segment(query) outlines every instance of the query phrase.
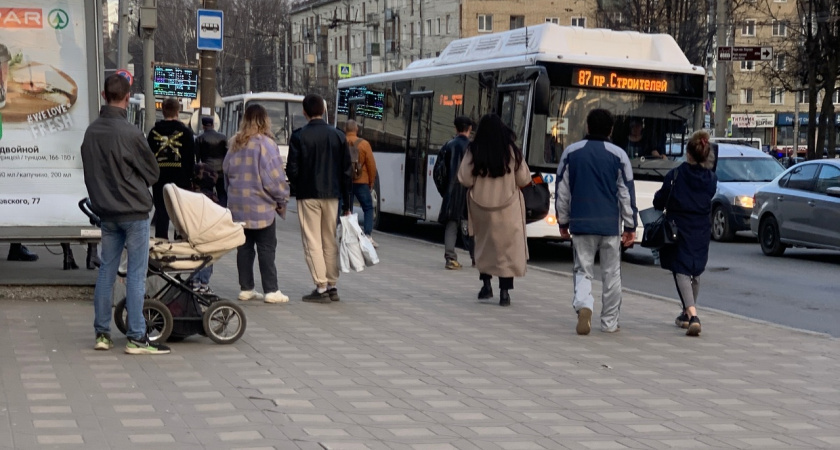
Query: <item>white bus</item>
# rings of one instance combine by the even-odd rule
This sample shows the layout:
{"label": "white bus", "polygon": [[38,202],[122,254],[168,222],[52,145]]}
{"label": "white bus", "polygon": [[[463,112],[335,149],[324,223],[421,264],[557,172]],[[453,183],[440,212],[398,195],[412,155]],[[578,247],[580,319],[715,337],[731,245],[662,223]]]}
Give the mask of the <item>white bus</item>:
{"label": "white bus", "polygon": [[[340,128],[349,117],[358,121],[361,136],[371,143],[377,162],[378,173],[374,191],[377,227],[400,218],[436,221],[442,200],[430,178],[438,150],[455,135],[453,118],[465,114],[477,122],[485,113],[495,112],[514,130],[531,170],[541,172],[553,190],[560,155],[566,146],[585,137],[585,117],[592,108],[608,108],[617,118],[614,136],[628,134],[630,118],[644,118],[646,136],[664,153],[667,137],[683,136],[700,126],[698,111],[703,99],[704,69],[690,64],[671,36],[560,26],[548,24],[452,41],[438,57],[414,62],[405,70],[340,80],[338,84],[336,123]],[[652,196],[667,168],[674,166],[674,161],[639,157],[633,164],[641,170],[637,188],[637,201],[640,211],[651,204]],[[527,225],[528,238],[559,239],[559,230],[553,213],[544,220]],[[670,155],[679,155],[671,148]]]}
{"label": "white bus", "polygon": [[[138,93],[129,98],[129,104],[127,110],[127,114],[128,120],[140,130],[144,130],[145,120],[145,97],[143,93]],[[191,127],[191,118],[195,112],[190,99],[178,99],[181,105],[181,109],[179,113],[179,118],[186,126]],[[155,113],[156,117],[155,121],[163,120],[161,107],[163,99],[156,98],[155,102],[156,108]]]}
{"label": "white bus", "polygon": [[271,122],[271,127],[285,164],[288,153],[288,141],[292,131],[305,125],[307,122],[303,114],[302,100],[303,96],[279,92],[261,92],[222,97],[223,106],[220,112],[220,124],[219,131],[230,138],[236,134],[245,110],[252,102],[262,105],[266,110]]}

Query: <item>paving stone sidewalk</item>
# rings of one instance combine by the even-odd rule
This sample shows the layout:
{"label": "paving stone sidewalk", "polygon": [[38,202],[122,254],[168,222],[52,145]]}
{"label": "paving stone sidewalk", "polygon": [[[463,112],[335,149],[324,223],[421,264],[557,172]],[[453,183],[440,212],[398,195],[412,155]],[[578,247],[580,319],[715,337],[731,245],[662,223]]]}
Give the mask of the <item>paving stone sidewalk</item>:
{"label": "paving stone sidewalk", "polygon": [[[625,294],[619,334],[601,333],[596,325],[591,336],[576,336],[570,278],[533,269],[516,282],[510,309],[477,301],[478,273],[473,269],[445,271],[442,246],[377,233],[382,263],[361,273],[343,274],[339,284],[342,300],[328,305],[302,303],[299,298],[313,287],[303,260],[296,214],[279,224],[277,263],[282,290],[293,299],[287,304],[243,303],[249,324],[245,337],[226,347],[196,335],[174,345],[171,356],[131,356],[123,353],[124,337],[115,331],[117,347],[109,352],[92,351],[92,304],[85,301],[40,302],[28,300],[0,300],[0,449],[72,448],[103,449],[493,449],[840,448],[840,347],[837,340],[701,310],[704,329],[701,338],[689,338],[673,325],[677,304],[633,294]],[[238,291],[234,252],[218,263],[211,282],[217,292],[232,299]]]}

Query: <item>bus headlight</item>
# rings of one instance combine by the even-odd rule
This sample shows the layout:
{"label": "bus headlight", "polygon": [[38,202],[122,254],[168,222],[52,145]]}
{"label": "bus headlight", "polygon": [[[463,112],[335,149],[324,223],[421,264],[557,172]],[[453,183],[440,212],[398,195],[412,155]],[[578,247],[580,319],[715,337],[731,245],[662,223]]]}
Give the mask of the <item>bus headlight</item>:
{"label": "bus headlight", "polygon": [[557,224],[557,220],[555,216],[550,214],[545,217],[547,218],[543,219],[550,225],[555,225]]}
{"label": "bus headlight", "polygon": [[753,196],[736,196],[734,199],[734,205],[742,207],[748,209],[752,209],[755,202]]}

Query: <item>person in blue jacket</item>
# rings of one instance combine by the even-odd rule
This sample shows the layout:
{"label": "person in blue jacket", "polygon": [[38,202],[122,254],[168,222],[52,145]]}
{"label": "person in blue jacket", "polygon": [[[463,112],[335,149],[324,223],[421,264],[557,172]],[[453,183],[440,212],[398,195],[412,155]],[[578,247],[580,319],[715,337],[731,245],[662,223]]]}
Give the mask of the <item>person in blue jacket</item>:
{"label": "person in blue jacket", "polygon": [[655,194],[653,204],[657,210],[666,210],[667,217],[675,222],[679,233],[677,243],[660,249],[661,267],[671,270],[684,311],[676,318],[676,325],[687,329],[687,336],[698,336],[701,331],[700,321],[697,315],[696,303],[699,292],[698,278],[704,271],[707,263],[711,234],[711,200],[716,191],[717,179],[714,170],[714,157],[709,144],[709,134],[701,130],[692,135],[686,147],[687,161],[669,172],[663,181],[663,185]]}

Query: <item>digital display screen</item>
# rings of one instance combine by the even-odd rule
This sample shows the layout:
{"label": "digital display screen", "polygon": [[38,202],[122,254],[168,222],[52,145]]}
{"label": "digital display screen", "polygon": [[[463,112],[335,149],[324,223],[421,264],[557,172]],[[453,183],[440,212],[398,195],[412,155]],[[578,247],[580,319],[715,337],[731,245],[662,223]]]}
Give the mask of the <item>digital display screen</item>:
{"label": "digital display screen", "polygon": [[373,91],[363,86],[358,87],[340,89],[337,107],[337,113],[349,116],[350,110],[350,106],[353,105],[355,115],[379,120],[383,119],[385,94],[383,92]]}
{"label": "digital display screen", "polygon": [[198,89],[199,72],[197,68],[161,65],[154,66],[154,76],[153,91],[155,96],[166,97],[177,97],[194,99],[197,97]]}
{"label": "digital display screen", "polygon": [[623,91],[669,94],[678,94],[679,91],[675,82],[675,76],[668,74],[655,74],[597,68],[574,68],[572,72],[572,78],[571,82],[572,86],[608,89]]}

